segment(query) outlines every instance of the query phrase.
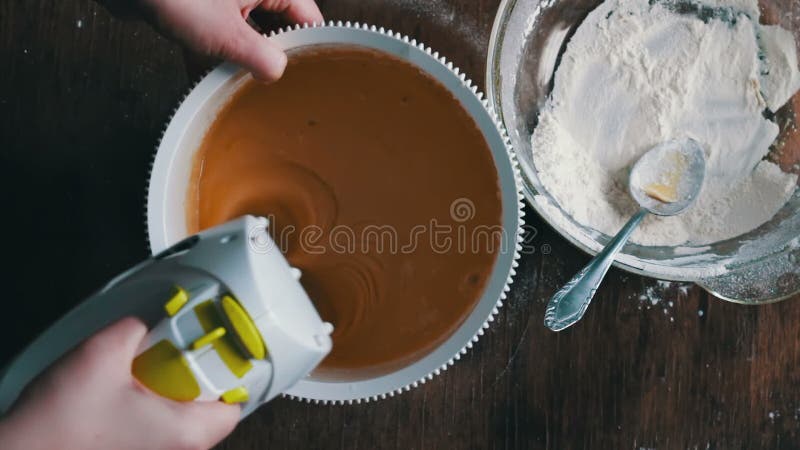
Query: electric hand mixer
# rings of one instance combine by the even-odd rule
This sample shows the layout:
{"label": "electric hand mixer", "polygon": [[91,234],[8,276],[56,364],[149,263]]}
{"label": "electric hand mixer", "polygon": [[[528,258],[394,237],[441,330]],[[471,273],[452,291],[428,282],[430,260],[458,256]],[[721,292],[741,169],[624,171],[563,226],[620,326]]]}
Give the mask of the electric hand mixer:
{"label": "electric hand mixer", "polygon": [[139,381],[158,394],[180,401],[215,400],[241,404],[243,417],[292,386],[312,371],[331,350],[331,324],[323,322],[299,282],[300,271],[290,266],[268,234],[266,219],[246,216],[188,238],[119,275],[43,333],[6,367],[0,380],[0,413],[5,413],[28,383],[57,359],[102,328],[126,316],[140,317],[150,329],[132,366],[132,373]]}

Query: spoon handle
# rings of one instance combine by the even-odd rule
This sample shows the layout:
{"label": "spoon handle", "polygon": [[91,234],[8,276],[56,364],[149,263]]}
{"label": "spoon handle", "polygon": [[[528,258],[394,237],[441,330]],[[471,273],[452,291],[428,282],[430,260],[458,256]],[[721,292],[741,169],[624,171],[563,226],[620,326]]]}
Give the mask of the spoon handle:
{"label": "spoon handle", "polygon": [[640,209],[625,225],[605,248],[593,258],[587,266],[576,275],[551,298],[546,309],[544,322],[547,327],[554,331],[560,331],[572,325],[581,319],[602,280],[612,264],[616,255],[642,220],[649,212],[645,209]]}

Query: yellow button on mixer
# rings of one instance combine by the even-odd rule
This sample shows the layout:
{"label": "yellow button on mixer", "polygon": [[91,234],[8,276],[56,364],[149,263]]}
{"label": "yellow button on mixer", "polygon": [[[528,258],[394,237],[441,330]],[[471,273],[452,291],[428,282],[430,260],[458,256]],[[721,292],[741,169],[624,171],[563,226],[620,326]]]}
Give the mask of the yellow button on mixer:
{"label": "yellow button on mixer", "polygon": [[[212,346],[227,367],[236,377],[241,378],[253,367],[248,355],[240,349],[235,340],[229,328],[226,335],[211,342]],[[210,333],[214,330],[225,325],[213,300],[208,300],[195,306],[194,311],[199,322],[205,333]]]}
{"label": "yellow button on mixer", "polygon": [[165,305],[166,312],[170,317],[175,315],[188,301],[188,293],[182,288],[178,287],[176,293],[169,299]]}
{"label": "yellow button on mixer", "polygon": [[245,310],[241,307],[239,303],[231,297],[227,295],[223,297],[221,302],[222,308],[228,318],[235,333],[247,351],[254,359],[264,359],[266,356],[266,348],[261,336],[255,324]]}
{"label": "yellow button on mixer", "polygon": [[225,336],[226,332],[225,328],[221,327],[218,327],[209,332],[192,343],[192,350],[198,350],[210,344],[221,337]]}
{"label": "yellow button on mixer", "polygon": [[199,396],[201,392],[199,384],[195,378],[187,360],[183,356],[180,350],[169,340],[161,340],[135,358],[132,365],[132,374],[143,384],[153,391],[163,396],[174,400],[183,401],[192,400]]}
{"label": "yellow button on mixer", "polygon": [[227,391],[221,395],[221,400],[225,403],[229,404],[240,403],[246,402],[249,398],[249,394],[247,390],[244,386],[240,386]]}

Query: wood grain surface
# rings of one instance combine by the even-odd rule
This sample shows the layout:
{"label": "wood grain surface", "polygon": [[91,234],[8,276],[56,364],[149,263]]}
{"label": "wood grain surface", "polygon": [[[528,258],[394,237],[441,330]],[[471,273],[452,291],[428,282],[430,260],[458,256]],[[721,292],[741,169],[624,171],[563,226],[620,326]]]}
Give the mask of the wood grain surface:
{"label": "wood grain surface", "polygon": [[[321,407],[280,398],[246,419],[219,447],[223,449],[297,448],[397,449],[482,448],[694,448],[800,448],[800,302],[798,298],[755,308],[723,302],[688,284],[663,283],[613,270],[582,323],[557,335],[543,328],[542,316],[546,299],[589,259],[566,242],[529,210],[535,252],[524,257],[508,303],[478,345],[451,369],[417,389],[377,403]],[[0,5],[0,187],[2,191],[3,321],[0,359],[6,360],[41,330],[117,272],[148,256],[143,213],[148,165],[165,122],[202,69],[207,68],[142,23],[118,20],[89,0],[1,0]],[[364,21],[408,34],[434,47],[483,85],[485,54],[498,1],[482,0],[394,1],[326,0],[321,6],[328,19]]]}

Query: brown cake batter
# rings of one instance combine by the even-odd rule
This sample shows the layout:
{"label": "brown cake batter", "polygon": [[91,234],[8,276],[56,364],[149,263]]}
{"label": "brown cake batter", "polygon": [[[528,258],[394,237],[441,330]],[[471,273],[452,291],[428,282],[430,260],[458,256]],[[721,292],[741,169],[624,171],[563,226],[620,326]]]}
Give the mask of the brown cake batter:
{"label": "brown cake batter", "polygon": [[501,239],[486,229],[500,230],[501,208],[499,185],[491,153],[474,122],[448,90],[413,66],[389,55],[356,47],[316,47],[291,54],[285,76],[271,86],[248,81],[222,110],[207,133],[196,158],[187,211],[191,233],[249,213],[271,218],[272,234],[293,265],[303,270],[301,281],[324,319],[334,324],[334,349],[315,374],[322,377],[356,379],[388,373],[422,358],[449,337],[467,317],[480,297],[492,270]]}

